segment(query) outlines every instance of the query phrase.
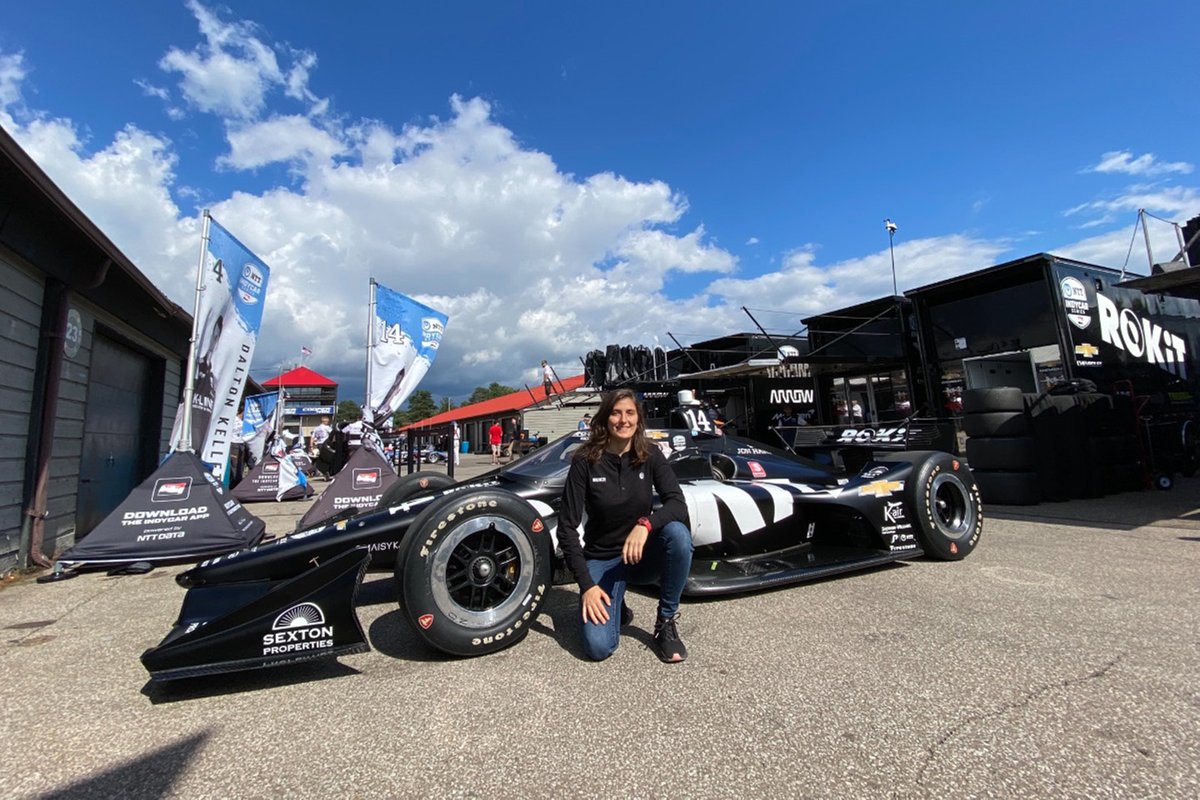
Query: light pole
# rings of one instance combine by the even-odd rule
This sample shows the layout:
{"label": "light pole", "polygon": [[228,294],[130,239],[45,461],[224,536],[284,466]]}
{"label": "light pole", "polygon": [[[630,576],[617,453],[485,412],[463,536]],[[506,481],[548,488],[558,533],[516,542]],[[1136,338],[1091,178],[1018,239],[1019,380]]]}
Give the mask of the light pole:
{"label": "light pole", "polygon": [[885,224],[889,237],[889,250],[891,261],[891,268],[893,283],[893,297],[898,294],[896,277],[894,253],[894,236],[898,226],[890,219],[885,219]]}

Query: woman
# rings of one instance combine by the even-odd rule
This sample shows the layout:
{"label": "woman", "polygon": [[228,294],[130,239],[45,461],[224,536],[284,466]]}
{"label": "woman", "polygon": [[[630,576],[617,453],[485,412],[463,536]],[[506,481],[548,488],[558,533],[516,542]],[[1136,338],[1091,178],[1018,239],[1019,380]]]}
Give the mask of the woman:
{"label": "woman", "polygon": [[[559,544],[581,591],[582,643],[587,656],[598,661],[609,657],[619,645],[619,626],[631,623],[633,614],[623,605],[626,583],[659,583],[658,617],[654,629],[654,648],[663,662],[682,662],[687,652],[677,633],[678,605],[690,567],[693,549],[685,500],[677,480],[663,453],[646,438],[644,421],[632,391],[622,388],[606,395],[591,422],[589,437],[574,456],[564,489],[558,528]],[[656,490],[662,506],[652,510],[652,494]],[[577,531],[586,513],[582,546]]]}

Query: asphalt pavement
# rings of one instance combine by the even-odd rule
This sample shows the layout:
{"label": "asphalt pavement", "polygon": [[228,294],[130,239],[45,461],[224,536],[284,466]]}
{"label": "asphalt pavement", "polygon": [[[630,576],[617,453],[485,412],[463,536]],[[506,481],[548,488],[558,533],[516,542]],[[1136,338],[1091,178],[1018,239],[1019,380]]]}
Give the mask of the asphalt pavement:
{"label": "asphalt pavement", "polygon": [[[557,587],[529,636],[514,648],[472,660],[446,657],[422,645],[397,614],[390,574],[367,574],[357,612],[375,650],[336,661],[151,685],[137,657],[169,630],[185,592],[170,579],[184,567],[161,568],[140,576],[108,577],[102,572],[44,586],[22,577],[0,591],[3,794],[14,797],[585,797],[1200,797],[1200,625],[1200,479],[1182,479],[1171,492],[1145,492],[1026,508],[990,507],[980,547],[962,563],[918,561],[775,591],[684,604],[680,631],[691,653],[682,665],[662,665],[647,647],[655,599],[640,593],[629,598],[636,617],[613,658],[599,665],[585,661],[575,641],[575,587]],[[253,505],[275,533],[288,531],[308,502]],[[488,471],[487,457],[464,456],[459,478]]]}

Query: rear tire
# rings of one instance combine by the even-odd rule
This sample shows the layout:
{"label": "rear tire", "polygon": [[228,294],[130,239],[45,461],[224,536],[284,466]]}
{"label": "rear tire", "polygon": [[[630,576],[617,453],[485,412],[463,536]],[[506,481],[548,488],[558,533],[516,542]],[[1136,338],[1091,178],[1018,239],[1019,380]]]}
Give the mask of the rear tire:
{"label": "rear tire", "polygon": [[418,471],[400,478],[389,487],[381,496],[376,508],[383,509],[395,506],[422,493],[437,491],[454,485],[456,481],[445,474],[436,472]]}
{"label": "rear tire", "polygon": [[504,490],[479,490],[449,494],[431,503],[411,524],[400,546],[395,572],[400,612],[420,638],[439,650],[458,656],[474,656],[494,652],[521,641],[539,612],[550,586],[552,573],[551,539],[545,524],[531,504]]}

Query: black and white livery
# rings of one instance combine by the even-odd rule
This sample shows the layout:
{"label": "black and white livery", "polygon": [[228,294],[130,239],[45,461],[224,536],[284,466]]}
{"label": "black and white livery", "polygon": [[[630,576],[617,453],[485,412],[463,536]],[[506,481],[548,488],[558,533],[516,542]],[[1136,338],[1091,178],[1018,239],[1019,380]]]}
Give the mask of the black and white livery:
{"label": "black and white livery", "polygon": [[[422,640],[447,653],[468,657],[493,652],[521,640],[538,614],[556,577],[567,577],[556,547],[557,511],[570,460],[587,435],[582,430],[543,447],[507,467],[466,483],[453,483],[444,474],[416,472],[393,485],[374,510],[325,523],[258,546],[202,562],[176,578],[188,591],[176,625],[159,645],[143,653],[142,662],[155,680],[286,664],[369,649],[354,609],[355,596],[366,568],[392,570],[402,614]],[[895,452],[864,460],[857,470],[838,469],[753,441],[684,429],[648,430],[677,473],[686,498],[696,550],[685,594],[693,596],[747,592],[925,556],[946,560],[964,559],[978,543],[984,521],[976,485],[965,462],[944,452]]]}

